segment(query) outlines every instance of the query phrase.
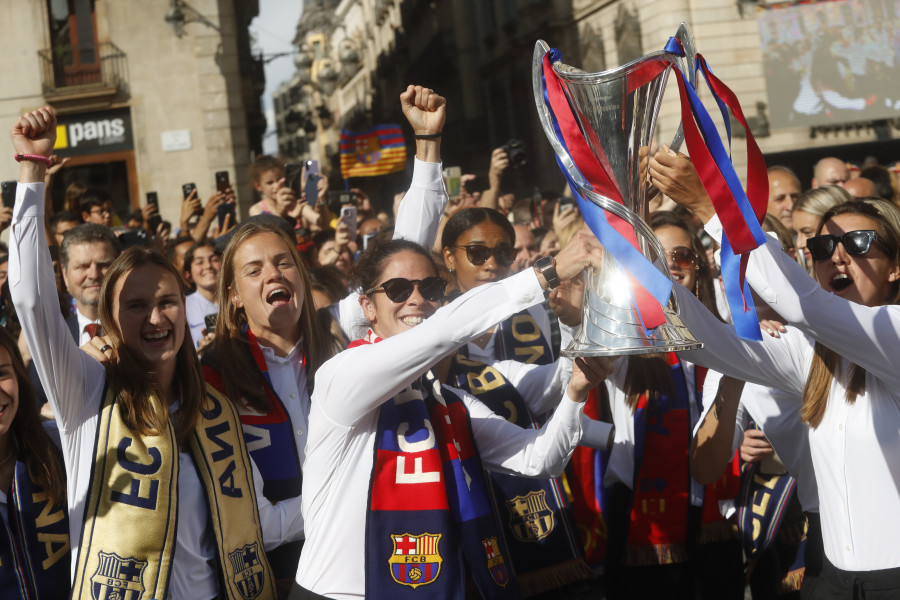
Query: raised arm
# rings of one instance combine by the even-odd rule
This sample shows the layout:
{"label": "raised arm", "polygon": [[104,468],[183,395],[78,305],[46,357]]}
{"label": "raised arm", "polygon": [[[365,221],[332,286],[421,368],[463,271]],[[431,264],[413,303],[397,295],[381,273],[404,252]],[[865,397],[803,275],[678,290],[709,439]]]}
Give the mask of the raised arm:
{"label": "raised arm", "polygon": [[707,375],[707,379],[704,385],[704,400],[710,398],[712,406],[702,416],[697,431],[692,440],[690,454],[690,464],[692,477],[698,482],[704,485],[711,484],[718,480],[734,453],[734,448],[739,429],[737,425],[738,409],[745,382],[726,376],[719,377],[711,371]]}
{"label": "raised arm", "polygon": [[[316,374],[315,396],[321,401],[326,398],[328,403],[322,410],[336,423],[348,426],[393,396],[445,356],[481,333],[512,315],[541,301],[546,281],[531,268],[502,281],[477,287],[436,312],[415,328],[374,345],[355,348],[344,352],[325,363]],[[592,234],[583,230],[557,256],[557,273],[562,281],[577,275],[589,264],[601,264],[602,249]]]}
{"label": "raised arm", "polygon": [[399,207],[396,219],[394,237],[414,241],[425,248],[431,248],[434,243],[439,222],[448,199],[442,178],[440,149],[442,132],[446,118],[446,100],[431,89],[410,85],[400,96],[401,108],[416,135],[416,153],[412,183]]}
{"label": "raised arm", "polygon": [[812,354],[811,343],[796,329],[790,328],[778,338],[764,336],[761,342],[746,341],[738,337],[732,325],[721,322],[688,290],[682,286],[674,286],[681,317],[687,327],[704,345],[702,349],[679,353],[685,359],[735,378],[801,394],[807,378]]}
{"label": "raised arm", "polygon": [[[897,367],[897,357],[900,352],[900,306],[892,305],[868,307],[840,297],[825,290],[794,261],[784,253],[776,240],[771,240],[751,253],[747,273],[747,280],[753,288],[774,310],[791,324],[839,354],[864,368],[890,385],[900,386],[900,371]],[[717,241],[721,239],[722,230],[718,218],[712,218],[704,227]]]}
{"label": "raised arm", "polygon": [[[96,361],[79,350],[60,312],[53,266],[44,234],[44,164],[36,160],[22,159],[20,169],[10,240],[9,277],[10,291],[27,344],[51,406],[64,433],[79,421],[96,414],[100,397],[97,388],[104,384],[104,368]],[[17,154],[49,156],[56,139],[56,118],[51,109],[47,107],[24,115],[13,126],[10,135]]]}

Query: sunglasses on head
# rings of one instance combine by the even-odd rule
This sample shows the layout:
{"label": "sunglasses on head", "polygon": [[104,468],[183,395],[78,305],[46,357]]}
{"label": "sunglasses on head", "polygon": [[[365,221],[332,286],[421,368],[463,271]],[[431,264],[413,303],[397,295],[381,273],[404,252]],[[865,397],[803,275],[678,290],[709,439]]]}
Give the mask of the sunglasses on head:
{"label": "sunglasses on head", "polygon": [[499,266],[508,267],[514,262],[517,254],[517,250],[509,246],[499,246],[492,248],[482,245],[468,245],[464,246],[455,246],[455,248],[460,248],[465,249],[468,260],[475,266],[483,265],[493,255],[496,261]]}
{"label": "sunglasses on head", "polygon": [[390,301],[398,303],[404,302],[409,299],[415,287],[418,287],[419,292],[425,300],[433,302],[443,298],[447,282],[435,276],[419,280],[411,280],[404,278],[396,278],[390,279],[377,286],[366,291],[365,294],[368,295],[378,291],[383,291]]}
{"label": "sunglasses on head", "polygon": [[689,248],[681,246],[678,246],[671,251],[666,252],[666,256],[672,259],[672,260],[680,269],[692,269],[696,265],[697,259],[695,252]]}
{"label": "sunglasses on head", "polygon": [[822,261],[830,259],[833,255],[839,241],[848,254],[854,256],[862,256],[867,254],[870,250],[873,242],[877,242],[887,251],[887,247],[874,230],[857,230],[848,232],[840,236],[827,234],[811,237],[806,240],[807,249],[814,261]]}

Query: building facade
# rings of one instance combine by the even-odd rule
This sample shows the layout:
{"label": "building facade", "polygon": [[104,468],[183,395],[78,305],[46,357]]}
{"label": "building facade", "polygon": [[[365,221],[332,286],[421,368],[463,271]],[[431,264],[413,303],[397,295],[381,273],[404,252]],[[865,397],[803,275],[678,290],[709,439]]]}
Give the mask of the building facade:
{"label": "building facade", "polygon": [[[203,201],[215,192],[215,171],[228,171],[243,214],[252,202],[252,189],[248,180],[248,167],[254,154],[260,152],[265,125],[259,100],[264,85],[261,64],[251,56],[248,24],[258,12],[257,1],[231,0],[150,0],[143,2],[123,2],[119,0],[0,0],[0,10],[8,24],[15,23],[0,40],[5,65],[0,75],[0,119],[9,124],[23,111],[50,104],[59,116],[57,155],[71,159],[53,183],[54,208],[60,208],[65,187],[77,179],[89,187],[103,188],[113,196],[116,212],[122,218],[143,204],[146,192],[157,191],[162,217],[177,226],[181,214],[182,184],[194,182]],[[0,164],[0,178],[16,179],[16,163]]]}
{"label": "building facade", "polygon": [[[409,82],[430,86],[449,99],[448,122],[442,145],[445,165],[460,165],[464,172],[487,174],[491,150],[514,139],[524,142],[528,167],[510,175],[508,184],[519,196],[540,189],[560,189],[564,184],[537,118],[532,89],[532,55],[536,39],[561,50],[564,62],[591,72],[613,68],[663,47],[682,21],[690,25],[697,47],[717,74],[738,96],[758,143],[770,164],[787,164],[795,169],[808,187],[813,163],[823,156],[836,156],[859,163],[868,154],[887,165],[900,158],[897,138],[900,120],[870,120],[843,113],[822,125],[777,127],[771,124],[770,96],[766,81],[760,19],[792,2],[757,0],[498,0],[494,2],[409,0],[307,0],[307,7],[315,9],[316,18],[305,22],[306,10],[298,25],[297,45],[302,47],[313,29],[326,48],[317,50],[316,61],[340,71],[342,54],[351,47],[359,56],[359,66],[352,76],[339,78],[331,94],[318,93],[315,104],[327,108],[328,120],[318,119],[315,111],[300,111],[306,142],[301,153],[335,165],[333,140],[339,127],[362,129],[380,122],[403,122],[395,99]],[[672,76],[658,117],[657,142],[670,142],[679,124],[682,111]],[[747,163],[741,128],[736,125],[732,148],[735,165],[742,177]],[[719,111],[704,88],[699,94],[716,119]],[[286,85],[285,94],[296,89],[295,100],[311,97],[300,87]],[[299,105],[285,101],[284,108]]]}

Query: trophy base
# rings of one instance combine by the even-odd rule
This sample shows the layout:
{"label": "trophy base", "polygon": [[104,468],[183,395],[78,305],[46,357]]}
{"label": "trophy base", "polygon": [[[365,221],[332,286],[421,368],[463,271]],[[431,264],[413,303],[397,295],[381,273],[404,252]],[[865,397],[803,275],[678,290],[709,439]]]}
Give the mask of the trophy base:
{"label": "trophy base", "polygon": [[649,354],[693,350],[703,348],[703,343],[694,341],[672,342],[662,342],[658,344],[630,347],[610,347],[573,340],[566,348],[561,351],[561,355],[569,358],[607,356],[619,356]]}

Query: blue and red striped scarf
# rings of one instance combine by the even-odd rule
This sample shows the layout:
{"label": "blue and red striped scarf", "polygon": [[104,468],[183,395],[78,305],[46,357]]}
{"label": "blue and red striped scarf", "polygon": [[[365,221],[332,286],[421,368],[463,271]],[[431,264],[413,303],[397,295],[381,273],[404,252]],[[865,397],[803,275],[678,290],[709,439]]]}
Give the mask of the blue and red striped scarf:
{"label": "blue and red striped scarf", "polygon": [[[430,371],[380,407],[369,496],[369,512],[366,525],[366,599],[389,599],[420,598],[424,592],[430,600],[441,598],[464,599],[466,576],[471,577],[483,598],[496,600],[520,597],[516,583],[510,576],[500,534],[487,492],[484,472],[471,430],[467,409],[457,394],[442,392],[441,385]],[[381,341],[370,329],[367,338],[350,343],[350,348]]]}
{"label": "blue and red striped scarf", "polygon": [[[249,327],[246,331],[248,339],[248,349],[262,377],[261,384],[268,400],[269,410],[266,414],[240,412],[240,418],[245,442],[263,480],[263,495],[272,503],[299,496],[302,488],[302,472],[291,420],[281,400],[274,390],[266,362],[258,342]],[[279,580],[294,579],[303,540],[284,544],[266,553],[275,576]],[[205,381],[221,393],[226,394],[221,376],[209,366],[204,366]],[[304,370],[306,366],[305,352],[302,359]]]}

